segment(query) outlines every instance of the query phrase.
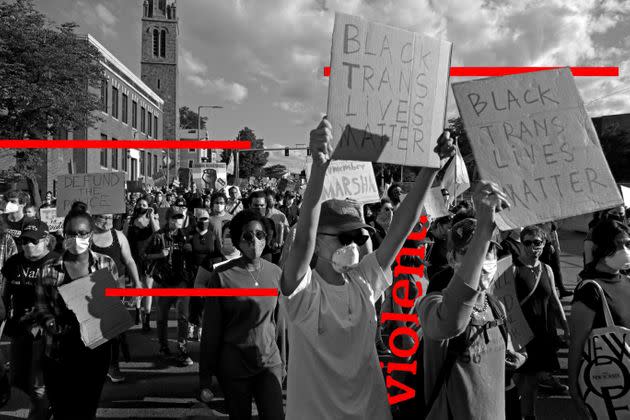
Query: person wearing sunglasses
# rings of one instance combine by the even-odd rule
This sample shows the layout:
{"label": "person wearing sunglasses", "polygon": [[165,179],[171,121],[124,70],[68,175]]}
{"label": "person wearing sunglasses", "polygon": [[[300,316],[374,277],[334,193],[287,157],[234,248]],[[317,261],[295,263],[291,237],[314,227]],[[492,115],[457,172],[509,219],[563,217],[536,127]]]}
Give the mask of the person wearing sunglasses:
{"label": "person wearing sunglasses", "polygon": [[[188,254],[189,262],[187,266],[191,280],[195,278],[200,267],[208,271],[212,271],[213,264],[220,262],[222,260],[221,247],[221,233],[219,229],[220,225],[216,225],[211,223],[208,209],[197,209],[195,230],[188,237],[184,250]],[[201,326],[203,303],[203,299],[199,297],[190,297],[190,306],[188,339],[198,341],[201,334]]]}
{"label": "person wearing sunglasses", "polygon": [[[407,199],[401,203],[387,235],[378,248],[361,259],[359,246],[369,241],[369,231],[374,229],[362,220],[360,207],[346,200],[329,200],[322,203],[322,194],[325,177],[332,155],[332,125],[325,117],[316,129],[310,132],[310,145],[313,155],[311,175],[305,190],[294,242],[285,263],[281,283],[282,301],[285,306],[289,324],[290,357],[287,390],[287,419],[391,419],[391,414],[385,383],[374,344],[377,322],[374,303],[392,282],[391,267],[405,239],[419,219],[424,199],[439,169],[422,169]],[[440,157],[455,151],[443,140],[450,136],[446,132],[440,142]],[[318,258],[313,270],[309,265],[314,255]]]}
{"label": "person wearing sunglasses", "polygon": [[546,389],[565,395],[569,388],[555,380],[550,373],[560,369],[557,355],[558,345],[558,338],[556,332],[556,325],[564,329],[565,339],[568,340],[569,330],[565,314],[555,287],[553,272],[550,266],[540,261],[547,239],[544,229],[539,226],[527,226],[521,232],[521,242],[524,247],[524,252],[521,256],[522,265],[518,265],[515,269],[515,282],[516,294],[524,316],[533,334],[533,338],[525,347],[528,355],[527,362],[519,369],[516,382],[521,400],[521,412],[525,419],[535,418],[535,408],[539,381]]}
{"label": "person wearing sunglasses", "polygon": [[[46,397],[41,364],[45,342],[39,333],[35,338],[31,331],[38,326],[35,317],[35,307],[36,299],[35,288],[40,279],[41,271],[43,264],[53,257],[48,249],[50,237],[47,224],[34,220],[24,225],[21,232],[20,253],[12,245],[12,253],[2,267],[2,275],[6,281],[2,298],[6,311],[7,317],[4,332],[11,340],[10,348],[11,364],[11,384],[26,393],[30,398],[30,408],[29,419],[47,419],[49,404]],[[7,235],[12,242],[11,236]]]}
{"label": "person wearing sunglasses", "polygon": [[[251,419],[252,397],[256,402],[259,418],[263,420],[279,420],[284,418],[282,399],[282,385],[283,368],[279,350],[276,341],[276,321],[278,314],[278,296],[255,297],[250,295],[235,297],[211,297],[206,299],[204,307],[203,324],[204,333],[201,338],[200,381],[202,395],[210,388],[211,376],[216,376],[226,398],[226,404],[230,419]],[[261,257],[266,244],[267,234],[264,227],[262,214],[253,210],[246,210],[234,216],[229,225],[233,244],[243,255],[218,267],[210,276],[207,287],[247,289],[269,288],[278,290],[280,283],[281,269]]]}
{"label": "person wearing sunglasses", "polygon": [[93,229],[93,218],[82,208],[76,207],[65,217],[63,229],[64,235],[63,254],[57,258],[45,262],[41,271],[41,280],[36,287],[36,319],[46,335],[46,347],[43,362],[44,382],[55,419],[91,419],[95,417],[102,389],[105,382],[110,362],[111,347],[109,342],[92,349],[86,347],[81,338],[79,323],[74,313],[66,305],[57,288],[102,269],[109,271],[114,279],[118,282],[118,271],[116,263],[111,257],[91,251],[90,245]]}

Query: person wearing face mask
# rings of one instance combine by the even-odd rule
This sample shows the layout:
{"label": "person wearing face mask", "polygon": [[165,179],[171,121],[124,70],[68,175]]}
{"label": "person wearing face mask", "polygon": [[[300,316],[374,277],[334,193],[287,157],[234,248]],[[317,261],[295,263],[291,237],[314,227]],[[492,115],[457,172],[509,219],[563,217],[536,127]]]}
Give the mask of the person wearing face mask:
{"label": "person wearing face mask", "polygon": [[[630,328],[630,314],[628,302],[630,301],[630,277],[622,272],[630,267],[630,228],[619,221],[607,219],[602,221],[593,229],[591,237],[594,244],[593,260],[584,269],[579,275],[583,281],[588,280],[593,280],[602,288],[612,316],[612,320],[615,326]],[[579,411],[581,418],[588,419],[592,418],[578,387],[579,366],[583,355],[585,343],[591,331],[606,326],[605,318],[600,295],[595,285],[581,283],[576,287],[574,296],[569,324],[571,333],[571,339],[569,349],[569,362],[568,366],[570,394]],[[608,413],[592,413],[598,418],[608,418]],[[616,401],[612,400],[609,406],[614,407]]]}
{"label": "person wearing face mask", "polygon": [[[13,244],[12,253],[3,265],[1,271],[3,276],[6,280],[2,298],[7,314],[4,333],[11,338],[10,350],[11,360],[11,384],[26,393],[30,398],[30,412],[28,418],[34,420],[48,419],[48,406],[43,379],[42,364],[44,341],[40,333],[35,335],[31,332],[37,325],[35,314],[35,308],[36,296],[35,292],[36,284],[40,281],[41,269],[44,263],[51,258],[48,248],[49,235],[47,225],[38,221],[32,221],[24,225],[21,235],[21,252],[16,254],[17,250]],[[6,236],[13,242],[13,238]]]}
{"label": "person wearing face mask", "polygon": [[[278,307],[278,297],[243,297],[211,297],[206,299],[203,319],[204,333],[201,338],[200,381],[202,392],[209,389],[212,375],[216,376],[225,396],[227,409],[230,419],[251,419],[252,397],[256,402],[259,418],[265,420],[283,419],[282,386],[283,367],[276,339],[276,323]],[[230,230],[235,246],[243,255],[216,268],[209,279],[208,288],[280,288],[281,269],[260,257],[265,247],[266,235],[260,213],[250,210],[245,210],[234,217],[230,223]]]}
{"label": "person wearing face mask", "polygon": [[496,233],[495,217],[498,212],[509,206],[505,195],[495,183],[481,181],[476,185],[473,195],[477,219],[467,218],[453,224],[448,241],[448,257],[450,267],[431,278],[427,292],[417,307],[421,325],[423,329],[423,381],[426,419],[505,419],[505,388],[506,350],[512,351],[505,324],[506,316],[505,307],[486,290],[490,287],[497,269],[497,259],[498,239]]}
{"label": "person wearing face mask", "polygon": [[[369,231],[373,229],[363,221],[359,205],[346,200],[321,200],[326,173],[332,154],[332,125],[325,117],[316,129],[310,132],[310,147],[313,157],[311,173],[304,195],[295,238],[285,263],[281,280],[281,302],[286,308],[290,354],[287,388],[287,419],[345,419],[392,419],[386,388],[374,343],[377,325],[374,303],[392,282],[391,267],[406,238],[420,217],[423,201],[439,169],[422,168],[407,199],[402,202],[386,236],[378,249],[362,257],[358,247],[370,242]],[[441,156],[454,153],[454,149],[442,147],[450,134],[445,132],[439,140]],[[316,255],[315,269],[309,266]]]}
{"label": "person wearing face mask", "polygon": [[52,191],[47,191],[45,198],[40,208],[51,208],[56,207],[56,200],[53,195]]}
{"label": "person wearing face mask", "polygon": [[92,349],[86,347],[81,338],[79,323],[74,313],[66,305],[57,288],[100,270],[108,270],[116,281],[118,281],[117,265],[111,257],[89,250],[93,227],[93,221],[90,215],[80,209],[70,211],[64,222],[64,251],[62,255],[43,264],[41,271],[41,280],[36,286],[36,320],[44,332],[46,344],[43,365],[44,382],[55,419],[91,419],[95,417],[101,393],[109,367],[111,347],[109,342]]}
{"label": "person wearing face mask", "polygon": [[[153,278],[150,274],[148,261],[145,257],[148,249],[153,242],[156,234],[159,229],[159,217],[152,208],[150,209],[148,201],[144,199],[141,199],[136,202],[136,206],[131,216],[127,234],[131,255],[135,263],[141,283],[142,288],[153,288]],[[152,306],[152,296],[147,296],[136,301],[136,325],[142,322],[142,331],[147,332],[151,331],[150,324],[150,318]]]}
{"label": "person wearing face mask", "polygon": [[283,242],[288,230],[288,224],[286,216],[273,207],[271,208],[268,207],[269,201],[268,196],[273,194],[267,194],[263,191],[253,191],[249,197],[250,209],[258,212],[267,219],[263,223],[268,235],[265,252],[262,257],[278,265],[281,255]]}
{"label": "person wearing face mask", "polygon": [[292,191],[288,191],[285,193],[284,204],[279,208],[286,217],[290,227],[293,227],[297,222],[299,218],[299,209],[295,199],[295,195]]}
{"label": "person wearing face mask", "polygon": [[584,265],[585,267],[593,261],[595,250],[595,244],[592,238],[594,228],[600,223],[607,220],[617,221],[625,225],[625,207],[621,205],[604,211],[602,211],[599,215],[597,220],[592,225],[584,241],[583,250]]}
{"label": "person wearing face mask", "polygon": [[[166,217],[168,222],[166,227],[158,231],[150,248],[144,257],[151,262],[149,270],[151,274],[160,287],[171,288],[187,288],[192,286],[188,257],[186,250],[189,236],[184,228],[184,214],[174,211],[172,207],[167,213]],[[158,298],[157,334],[160,347],[159,356],[169,362],[173,357],[168,344],[168,320],[170,308],[175,305],[177,311],[177,343],[178,353],[174,360],[181,366],[189,366],[194,363],[188,353],[188,323],[190,299],[186,296],[178,297],[168,296]]]}
{"label": "person wearing face mask", "polygon": [[526,420],[535,419],[535,407],[537,395],[538,384],[544,385],[545,389],[564,394],[568,389],[549,374],[560,369],[556,353],[558,340],[556,332],[556,326],[560,326],[564,331],[565,339],[568,340],[569,330],[565,314],[556,291],[551,268],[540,260],[546,241],[545,231],[540,226],[528,226],[521,231],[521,242],[525,248],[525,252],[521,257],[522,265],[515,268],[515,283],[516,293],[523,315],[533,333],[533,338],[526,346],[528,357],[523,366],[517,371],[518,375],[516,380],[521,398],[521,412]]}
{"label": "person wearing face mask", "polygon": [[6,231],[17,243],[21,234],[22,228],[27,218],[25,219],[24,209],[27,203],[26,196],[23,192],[12,191],[7,194],[7,203],[3,213],[0,217],[0,225],[4,231]]}
{"label": "person wearing face mask", "polygon": [[[125,288],[127,275],[136,289],[144,287],[140,280],[137,267],[131,253],[129,242],[122,232],[118,231],[113,228],[113,214],[93,215],[94,225],[94,232],[92,236],[92,250],[99,253],[110,256],[115,262],[117,266],[119,274],[119,287]],[[121,336],[111,340],[112,346],[112,352],[111,365],[108,374],[109,379],[114,383],[124,382],[125,378],[120,372],[119,363],[119,352],[121,345],[127,354],[126,339],[124,332]],[[136,308],[136,315],[140,312]]]}
{"label": "person wearing face mask", "polygon": [[234,217],[226,211],[226,207],[227,199],[222,192],[218,192],[212,194],[210,198],[211,203],[210,208],[210,222],[214,225],[218,227],[218,229],[222,229],[225,224],[231,220]]}
{"label": "person wearing face mask", "polygon": [[[189,262],[188,266],[190,278],[195,278],[200,267],[211,272],[214,264],[221,261],[221,232],[217,225],[211,224],[209,214],[206,209],[201,209],[197,216],[195,229],[189,237],[184,249],[188,254]],[[188,339],[198,341],[201,334],[201,324],[203,304],[203,298],[199,297],[190,297],[190,309]]]}

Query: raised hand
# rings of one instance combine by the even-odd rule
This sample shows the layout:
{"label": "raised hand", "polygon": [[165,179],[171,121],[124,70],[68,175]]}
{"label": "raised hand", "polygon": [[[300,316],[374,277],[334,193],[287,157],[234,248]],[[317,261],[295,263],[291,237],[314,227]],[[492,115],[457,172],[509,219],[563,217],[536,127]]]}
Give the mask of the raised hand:
{"label": "raised hand", "polygon": [[477,217],[480,223],[484,223],[490,225],[494,225],[495,218],[495,214],[505,209],[510,207],[507,197],[496,183],[482,180],[477,183],[473,195],[473,200]]}
{"label": "raised hand", "polygon": [[455,155],[456,149],[454,144],[454,140],[451,135],[450,131],[445,130],[438,139],[438,142],[433,152],[437,153],[440,159],[444,159],[449,158]]}
{"label": "raised hand", "polygon": [[310,142],[309,146],[312,152],[313,159],[313,163],[318,166],[324,166],[328,164],[331,158],[333,152],[332,145],[332,126],[328,120],[324,117],[316,129],[312,130],[310,133]]}

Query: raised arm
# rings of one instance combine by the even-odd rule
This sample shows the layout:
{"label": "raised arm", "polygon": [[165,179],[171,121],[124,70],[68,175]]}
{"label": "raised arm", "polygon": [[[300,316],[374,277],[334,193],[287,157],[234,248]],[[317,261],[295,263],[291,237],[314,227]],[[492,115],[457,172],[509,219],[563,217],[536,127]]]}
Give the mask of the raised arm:
{"label": "raised arm", "polygon": [[321,198],[326,171],[328,167],[332,153],[332,148],[330,144],[332,140],[332,127],[329,121],[324,118],[317,128],[310,133],[310,147],[313,153],[313,160],[310,178],[303,196],[303,201],[297,226],[295,238],[284,266],[283,274],[281,278],[281,290],[283,295],[287,296],[291,295],[298,285],[299,280],[303,278],[306,273],[315,249],[317,230],[321,208]]}

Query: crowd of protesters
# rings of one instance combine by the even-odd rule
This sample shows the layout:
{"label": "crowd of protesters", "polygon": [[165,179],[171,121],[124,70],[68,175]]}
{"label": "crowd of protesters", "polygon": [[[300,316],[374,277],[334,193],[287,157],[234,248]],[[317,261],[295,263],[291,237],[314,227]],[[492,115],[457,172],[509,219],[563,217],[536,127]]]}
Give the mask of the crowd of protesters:
{"label": "crowd of protesters", "polygon": [[[386,419],[395,418],[468,419],[535,419],[537,391],[571,395],[584,419],[594,415],[577,389],[577,372],[584,343],[591,330],[604,324],[599,293],[592,284],[576,288],[571,319],[567,319],[560,300],[574,293],[565,287],[560,268],[560,242],[556,223],[522,227],[500,235],[495,224],[496,215],[510,205],[499,184],[481,181],[468,200],[451,207],[448,215],[433,219],[426,240],[408,241],[423,211],[423,201],[439,169],[422,169],[407,194],[399,184],[390,185],[379,203],[362,206],[352,199],[322,201],[321,196],[330,156],[331,126],[325,118],[309,137],[314,162],[304,194],[230,186],[221,191],[148,187],[144,192],[127,193],[125,214],[91,214],[84,203],[74,203],[58,233],[39,220],[39,209],[55,207],[54,195],[49,191],[38,209],[26,193],[13,191],[3,197],[0,236],[1,293],[0,316],[7,322],[3,333],[10,338],[10,383],[30,395],[30,419],[94,419],[104,384],[125,382],[119,359],[130,360],[125,333],[92,350],[83,345],[77,318],[66,306],[57,288],[103,268],[109,270],[120,287],[151,288],[276,288],[278,297],[158,297],[155,307],[150,296],[128,302],[142,333],[157,335],[156,357],[183,367],[194,364],[187,343],[201,341],[199,358],[200,400],[209,402],[216,391],[211,378],[217,379],[231,419],[250,419],[253,399],[261,419]],[[378,357],[393,357],[383,337],[392,331],[379,320],[381,311],[406,313],[393,297],[399,277],[391,276],[395,265],[424,266],[429,288],[414,309],[422,327],[422,343],[413,358],[418,365],[417,379],[409,383],[419,391],[415,403],[392,409]],[[602,287],[616,325],[630,327],[630,283],[625,271],[630,267],[630,237],[625,208],[619,207],[596,214],[584,244],[584,268],[580,278],[594,280]],[[534,338],[523,348],[516,350],[507,331],[506,308],[491,292],[499,258],[511,256],[517,298]],[[558,348],[569,347],[569,386],[563,384],[553,375],[559,370]],[[445,160],[455,153],[448,131],[440,137],[436,153]],[[167,321],[174,306],[177,323],[177,349],[169,348]],[[404,260],[396,258],[402,247],[427,247],[423,258],[411,255]],[[422,295],[415,280],[406,297]],[[287,389],[286,411],[283,402],[283,386]]]}

